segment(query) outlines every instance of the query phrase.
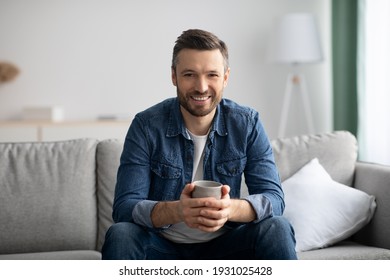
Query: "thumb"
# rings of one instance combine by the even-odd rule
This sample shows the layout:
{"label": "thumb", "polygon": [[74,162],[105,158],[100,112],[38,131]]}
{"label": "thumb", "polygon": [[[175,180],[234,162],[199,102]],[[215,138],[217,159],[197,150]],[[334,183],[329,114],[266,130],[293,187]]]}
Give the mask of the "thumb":
{"label": "thumb", "polygon": [[192,196],[192,191],[194,190],[195,186],[193,183],[188,183],[190,184],[186,184],[183,190],[182,189],[181,197],[186,198],[191,198]]}
{"label": "thumb", "polygon": [[230,190],[230,186],[226,185],[223,185],[222,188],[222,198],[223,198],[229,194]]}

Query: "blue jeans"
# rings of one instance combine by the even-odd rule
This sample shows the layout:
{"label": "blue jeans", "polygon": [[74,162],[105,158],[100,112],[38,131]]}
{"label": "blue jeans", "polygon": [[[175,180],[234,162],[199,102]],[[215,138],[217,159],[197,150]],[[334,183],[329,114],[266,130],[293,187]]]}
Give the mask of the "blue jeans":
{"label": "blue jeans", "polygon": [[172,242],[164,238],[157,232],[138,225],[137,224],[124,222],[115,224],[111,226],[106,235],[106,239],[102,251],[102,259],[132,259],[136,260],[153,259],[157,260],[168,259],[172,260],[177,259],[181,260],[190,259],[206,260],[207,259],[229,259],[233,260],[244,259],[261,259],[268,260],[297,259],[295,248],[295,240],[293,228],[285,218],[277,216],[255,223],[244,224],[232,229],[223,235],[215,239],[204,243],[186,244],[180,244]]}

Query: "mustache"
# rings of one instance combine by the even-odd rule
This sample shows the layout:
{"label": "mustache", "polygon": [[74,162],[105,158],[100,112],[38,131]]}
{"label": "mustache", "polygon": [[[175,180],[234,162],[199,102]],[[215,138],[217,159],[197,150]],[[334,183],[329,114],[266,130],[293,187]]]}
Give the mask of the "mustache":
{"label": "mustache", "polygon": [[190,95],[197,95],[204,96],[202,95],[207,95],[211,92],[208,90],[207,90],[203,92],[197,91],[196,90],[194,91],[189,92]]}

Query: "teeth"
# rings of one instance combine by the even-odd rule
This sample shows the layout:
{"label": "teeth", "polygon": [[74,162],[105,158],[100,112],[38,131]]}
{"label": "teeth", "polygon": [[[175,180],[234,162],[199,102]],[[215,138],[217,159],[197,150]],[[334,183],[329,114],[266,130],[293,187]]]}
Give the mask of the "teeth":
{"label": "teeth", "polygon": [[208,99],[208,96],[201,97],[197,97],[193,96],[192,98],[197,101],[204,101]]}

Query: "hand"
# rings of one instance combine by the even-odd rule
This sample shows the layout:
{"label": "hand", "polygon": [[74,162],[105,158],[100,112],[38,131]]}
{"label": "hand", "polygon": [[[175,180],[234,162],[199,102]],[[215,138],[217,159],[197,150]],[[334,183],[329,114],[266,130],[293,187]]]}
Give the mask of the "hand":
{"label": "hand", "polygon": [[206,232],[215,232],[223,226],[229,218],[231,210],[231,202],[229,194],[230,188],[227,184],[222,187],[222,196],[220,200],[211,197],[203,198],[192,198],[191,194],[195,187],[192,183],[186,185],[182,192],[180,199],[180,209],[182,220],[190,227],[199,229]]}

